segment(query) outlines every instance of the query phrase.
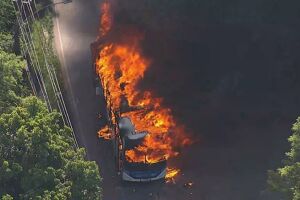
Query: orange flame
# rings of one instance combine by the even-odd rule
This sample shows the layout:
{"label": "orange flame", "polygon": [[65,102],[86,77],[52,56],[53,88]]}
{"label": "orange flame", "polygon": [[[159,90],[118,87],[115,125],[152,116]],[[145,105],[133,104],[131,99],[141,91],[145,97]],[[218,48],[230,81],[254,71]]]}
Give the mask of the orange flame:
{"label": "orange flame", "polygon": [[[174,149],[190,144],[190,140],[186,137],[183,127],[177,125],[170,109],[162,105],[164,99],[156,97],[149,91],[142,91],[138,89],[138,83],[143,80],[146,71],[150,64],[150,60],[141,54],[140,42],[143,38],[140,33],[135,34],[131,33],[127,35],[123,33],[126,37],[126,42],[118,42],[102,44],[96,64],[96,70],[101,80],[104,91],[109,91],[110,106],[115,110],[123,109],[121,104],[128,104],[124,107],[136,108],[128,112],[121,112],[121,116],[126,116],[130,118],[134,125],[137,132],[146,131],[149,133],[145,138],[143,143],[134,149],[125,151],[126,160],[134,162],[144,162],[153,163],[176,156],[180,153]],[[101,20],[101,25],[100,38],[104,37],[112,27],[110,7],[107,2],[102,5],[104,11]],[[171,169],[166,176],[169,178],[176,176],[180,171],[176,169]],[[106,138],[107,129],[99,130],[99,136]]]}
{"label": "orange flame", "polygon": [[167,168],[167,173],[165,178],[167,183],[172,182],[174,182],[174,177],[178,175],[180,171],[179,169],[171,168]]}
{"label": "orange flame", "polygon": [[98,136],[107,140],[111,139],[112,137],[112,135],[108,126],[107,124],[105,127],[98,131]]}
{"label": "orange flame", "polygon": [[112,26],[112,19],[111,6],[107,1],[102,4],[100,9],[102,14],[101,13],[100,24],[101,24],[99,34],[100,32],[100,38],[106,35],[110,30]]}

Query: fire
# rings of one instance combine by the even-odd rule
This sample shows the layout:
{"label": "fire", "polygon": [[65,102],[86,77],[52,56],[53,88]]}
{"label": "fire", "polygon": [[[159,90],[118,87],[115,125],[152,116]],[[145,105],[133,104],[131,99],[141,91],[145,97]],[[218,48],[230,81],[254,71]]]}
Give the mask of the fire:
{"label": "fire", "polygon": [[105,2],[101,5],[101,9],[100,9],[102,14],[100,19],[100,23],[101,23],[99,34],[100,32],[100,37],[102,37],[106,35],[110,30],[112,26],[112,22],[111,5],[108,3],[110,2]]}
{"label": "fire", "polygon": [[180,171],[179,169],[171,168],[167,168],[167,173],[165,178],[167,183],[173,181],[174,181],[174,177],[178,175]]}
{"label": "fire", "polygon": [[[179,153],[174,149],[187,145],[191,141],[186,137],[183,126],[178,126],[173,116],[170,108],[163,106],[163,99],[154,96],[151,91],[143,91],[138,88],[138,84],[142,81],[147,70],[151,63],[150,59],[145,57],[142,53],[140,45],[143,38],[142,34],[137,32],[126,35],[126,31],[122,36],[127,38],[117,42],[107,42],[101,44],[99,55],[96,61],[96,70],[101,80],[104,91],[109,91],[109,95],[106,96],[109,100],[110,107],[114,110],[121,110],[121,116],[125,116],[129,117],[135,126],[136,132],[145,131],[149,133],[145,138],[142,144],[134,149],[126,151],[125,156],[128,161],[154,163],[177,156]],[[110,6],[106,1],[102,6],[102,14],[101,21],[100,38],[103,38],[110,31],[112,24]],[[108,132],[108,127],[99,131],[99,136],[107,138],[111,137]],[[176,169],[172,169],[168,171],[167,178],[175,177],[180,171]],[[131,110],[122,111],[122,107],[135,108]],[[126,106],[121,106],[121,104],[126,104]]]}
{"label": "fire", "polygon": [[107,140],[111,139],[112,136],[109,128],[107,124],[105,127],[100,130],[99,129],[98,136],[103,138]]}

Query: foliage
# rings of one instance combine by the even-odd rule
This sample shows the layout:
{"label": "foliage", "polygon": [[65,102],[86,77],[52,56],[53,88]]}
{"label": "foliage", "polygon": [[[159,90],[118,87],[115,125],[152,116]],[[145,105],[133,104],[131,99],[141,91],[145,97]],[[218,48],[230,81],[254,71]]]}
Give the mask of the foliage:
{"label": "foliage", "polygon": [[9,32],[11,31],[16,19],[14,8],[11,0],[1,0],[0,3],[0,28],[1,32]]}
{"label": "foliage", "polygon": [[286,153],[286,158],[284,161],[284,167],[280,168],[275,171],[269,171],[269,177],[268,182],[271,188],[271,189],[284,193],[288,199],[295,200],[300,200],[300,116],[295,123],[292,128],[293,133],[288,140],[291,144],[291,150]]}
{"label": "foliage", "polygon": [[[25,63],[21,58],[8,52],[12,52],[14,42],[11,34],[15,19],[15,15],[11,0],[0,0],[0,26],[1,30],[0,37],[0,200],[25,199],[65,200],[72,199],[94,199],[96,200],[101,198],[101,190],[99,186],[101,180],[96,162],[85,161],[85,153],[84,149],[74,149],[73,144],[73,140],[70,129],[64,126],[61,121],[61,116],[56,112],[49,113],[45,105],[35,97],[28,97],[24,98],[28,93],[23,78]],[[52,48],[53,40],[53,35],[52,31],[53,27],[51,16],[45,16],[43,19],[37,22],[32,26],[33,32],[33,42],[37,46],[38,58],[42,66],[43,73],[46,73],[44,58],[42,52],[42,46],[51,49],[47,55],[49,60],[57,67],[58,61]],[[44,30],[42,24],[46,27]]]}
{"label": "foliage", "polygon": [[13,200],[13,197],[9,196],[11,195],[5,194],[7,195],[3,195],[1,199],[2,200]]}
{"label": "foliage", "polygon": [[[50,100],[51,105],[56,105],[56,100],[55,93],[52,86],[50,77],[49,76],[47,66],[45,61],[45,57],[46,58],[51,69],[55,70],[58,75],[58,71],[59,65],[59,61],[54,51],[53,46],[54,41],[53,26],[52,16],[50,12],[46,12],[44,17],[43,18],[39,20],[34,22],[32,26],[32,31],[33,43],[36,49],[37,60],[41,67],[41,71],[43,75],[44,80],[46,89]],[[59,77],[58,80],[60,81]]]}
{"label": "foliage", "polygon": [[19,57],[14,54],[7,53],[1,50],[0,51],[0,113],[2,113],[8,110],[13,106],[16,106],[20,101],[20,97],[27,93],[25,88],[22,83],[23,79],[22,76],[22,72],[25,66],[25,64]]}
{"label": "foliage", "polygon": [[75,150],[73,147],[73,142],[70,129],[62,125],[60,121],[60,115],[56,112],[49,113],[45,105],[35,97],[27,97],[22,100],[21,104],[10,112],[0,115],[0,196],[8,194],[15,198],[28,199],[100,199],[100,178],[98,168],[95,162],[84,161],[85,153],[83,149]]}
{"label": "foliage", "polygon": [[0,32],[0,50],[2,50],[8,52],[13,52],[13,47],[14,41],[12,35],[8,33]]}

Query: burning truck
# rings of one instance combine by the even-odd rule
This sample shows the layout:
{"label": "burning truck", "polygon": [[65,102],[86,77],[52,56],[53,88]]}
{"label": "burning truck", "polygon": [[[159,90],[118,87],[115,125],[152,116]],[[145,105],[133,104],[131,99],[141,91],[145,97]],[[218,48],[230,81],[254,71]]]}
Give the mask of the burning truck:
{"label": "burning truck", "polygon": [[152,62],[143,55],[140,43],[143,39],[143,35],[137,30],[131,27],[117,26],[113,29],[111,6],[107,0],[101,5],[101,12],[99,37],[91,46],[94,64],[94,69],[96,77],[96,81],[102,86],[97,89],[101,88],[106,104],[106,113],[107,125],[97,133],[100,138],[111,140],[113,144],[117,168],[121,173],[123,180],[130,181],[149,181],[173,177],[180,171],[175,168],[170,169],[167,165],[167,160],[178,155],[180,148],[190,143],[190,139],[186,135],[183,126],[179,126],[172,115],[171,109],[163,106],[163,99],[155,96],[148,90],[143,90],[139,88],[139,83],[142,81],[146,71]]}

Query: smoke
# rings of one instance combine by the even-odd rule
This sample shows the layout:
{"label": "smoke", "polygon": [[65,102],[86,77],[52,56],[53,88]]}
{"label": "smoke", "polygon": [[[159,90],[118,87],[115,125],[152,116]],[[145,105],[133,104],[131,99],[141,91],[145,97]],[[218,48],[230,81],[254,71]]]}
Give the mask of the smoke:
{"label": "smoke", "polygon": [[[182,169],[193,177],[198,177],[203,184],[200,188],[209,194],[206,198],[220,199],[220,197],[213,198],[214,194],[224,194],[223,199],[257,199],[259,192],[265,187],[266,171],[280,165],[281,156],[287,149],[286,139],[290,133],[290,126],[299,114],[300,100],[300,66],[299,48],[300,34],[298,9],[300,3],[295,0],[282,3],[270,0],[225,0],[115,0],[114,17],[115,28],[110,39],[114,40],[121,35],[132,34],[127,30],[135,30],[143,35],[142,46],[143,53],[151,62],[151,66],[147,69],[143,81],[139,83],[139,87],[145,90],[150,90],[155,96],[164,98],[163,104],[171,109],[177,121],[183,124],[196,137],[201,137],[202,145],[195,145],[182,154]],[[122,41],[127,42],[124,35]],[[214,188],[220,188],[217,193]]]}
{"label": "smoke", "polygon": [[[114,5],[114,21],[116,29],[115,34],[123,34],[132,30],[136,30],[144,35],[142,46],[143,54],[151,60],[151,66],[146,73],[144,79],[139,86],[144,89],[152,91],[156,96],[164,98],[164,104],[171,108],[177,120],[185,124],[190,131],[196,134],[207,134],[215,139],[219,135],[218,131],[213,131],[217,135],[205,133],[213,127],[213,123],[226,123],[232,116],[224,120],[224,112],[239,118],[251,107],[255,106],[264,108],[271,100],[273,105],[280,105],[282,101],[282,92],[292,96],[290,100],[298,97],[296,91],[299,84],[299,68],[295,65],[300,61],[295,51],[296,46],[294,41],[298,39],[299,29],[292,25],[296,20],[296,10],[292,4],[279,5],[270,1],[214,1],[154,0],[150,1],[144,0],[115,0]],[[230,108],[234,114],[228,112],[222,107]],[[211,126],[205,125],[208,120]],[[223,139],[231,136],[226,134]],[[125,26],[127,31],[123,31]]]}
{"label": "smoke", "polygon": [[[241,121],[248,117],[254,108],[260,111],[275,113],[281,113],[286,112],[284,117],[291,120],[296,117],[295,111],[282,111],[284,104],[294,104],[300,98],[297,92],[300,80],[299,76],[300,72],[297,66],[299,60],[296,50],[300,29],[293,25],[297,20],[296,11],[292,5],[287,3],[278,8],[276,3],[267,1],[253,1],[249,2],[225,1],[205,1],[163,0],[115,0],[111,3],[113,10],[113,29],[106,40],[122,43],[130,43],[130,35],[138,35],[143,38],[142,43],[142,50],[145,57],[151,61],[151,65],[139,85],[141,89],[151,91],[155,96],[164,98],[163,104],[171,109],[177,121],[185,125],[189,132],[212,142],[229,145],[236,142],[241,137],[242,133],[231,134]],[[270,5],[277,11],[269,10]],[[286,99],[282,93],[289,97]]]}

